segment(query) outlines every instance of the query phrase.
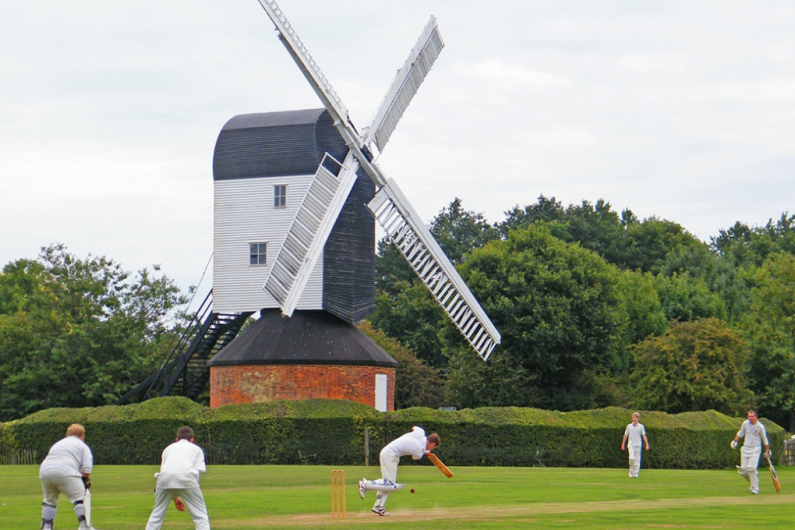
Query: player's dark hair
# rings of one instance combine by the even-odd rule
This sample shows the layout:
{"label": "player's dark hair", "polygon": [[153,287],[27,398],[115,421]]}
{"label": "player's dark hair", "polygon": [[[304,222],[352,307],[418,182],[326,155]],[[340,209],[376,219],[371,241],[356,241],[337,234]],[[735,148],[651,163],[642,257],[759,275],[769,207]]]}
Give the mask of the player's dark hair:
{"label": "player's dark hair", "polygon": [[183,426],[178,429],[177,434],[177,440],[184,440],[182,439],[189,440],[194,438],[194,432],[191,428],[187,426]]}
{"label": "player's dark hair", "polygon": [[748,411],[749,414],[752,413],[757,417],[759,416],[757,411],[753,409],[752,409]]}
{"label": "player's dark hair", "polygon": [[434,443],[436,447],[439,447],[441,443],[440,438],[435,432],[427,437],[427,441],[431,443]]}

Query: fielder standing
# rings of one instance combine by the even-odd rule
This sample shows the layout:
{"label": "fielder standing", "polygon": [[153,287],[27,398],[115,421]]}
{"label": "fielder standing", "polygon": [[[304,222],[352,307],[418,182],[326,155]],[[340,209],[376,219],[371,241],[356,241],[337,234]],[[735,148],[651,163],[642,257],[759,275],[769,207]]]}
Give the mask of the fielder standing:
{"label": "fielder standing", "polygon": [[385,504],[390,492],[402,488],[404,484],[396,484],[397,471],[399,463],[401,457],[411,455],[413,459],[418,460],[440,445],[440,437],[435,433],[426,437],[423,429],[417,426],[413,426],[412,431],[394,440],[383,448],[379,455],[382,475],[381,479],[374,481],[363,479],[359,482],[359,489],[360,497],[364,499],[366,491],[371,490],[377,491],[377,498],[372,511],[380,516],[387,516],[391,514],[385,510]]}
{"label": "fielder standing", "polygon": [[759,494],[759,481],[757,469],[761,451],[761,447],[764,443],[766,454],[770,455],[769,444],[764,425],[758,422],[758,413],[754,410],[750,410],[747,415],[747,420],[742,425],[731,444],[732,449],[736,449],[739,438],[744,437],[744,441],[741,451],[741,465],[736,467],[740,475],[750,482],[750,490],[752,494]]}
{"label": "fielder standing", "polygon": [[649,450],[648,440],[646,434],[645,427],[639,423],[640,414],[637,412],[632,413],[632,422],[626,427],[621,446],[621,450],[623,451],[629,439],[628,449],[629,461],[629,478],[638,478],[641,465],[641,456],[643,444],[645,444],[645,451]]}
{"label": "fielder standing", "polygon": [[202,449],[193,443],[194,439],[194,431],[189,427],[178,428],[176,441],[167,447],[162,453],[161,466],[160,472],[155,474],[157,481],[155,501],[154,507],[145,530],[160,530],[169,504],[173,499],[179,510],[184,505],[193,520],[196,530],[210,530],[209,519],[202,493],[199,486],[199,477],[201,473],[206,471],[204,454]]}
{"label": "fielder standing", "polygon": [[44,497],[42,505],[42,530],[52,530],[60,494],[63,493],[73,505],[75,514],[79,523],[79,530],[86,530],[91,528],[87,523],[84,502],[87,488],[90,484],[89,478],[93,465],[93,456],[90,449],[85,443],[85,428],[79,424],[72,424],[67,428],[66,437],[53,445],[41,465],[39,475],[42,485]]}

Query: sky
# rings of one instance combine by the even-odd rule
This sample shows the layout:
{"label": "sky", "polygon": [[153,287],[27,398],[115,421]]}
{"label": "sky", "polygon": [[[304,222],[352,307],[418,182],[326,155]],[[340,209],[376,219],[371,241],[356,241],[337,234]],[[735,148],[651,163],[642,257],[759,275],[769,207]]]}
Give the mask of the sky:
{"label": "sky", "polygon": [[[535,203],[541,193],[567,204],[605,199],[617,212],[629,207],[640,219],[655,216],[676,222],[705,242],[739,220],[754,227],[791,210],[795,190],[795,3],[784,1],[649,1],[421,0],[279,0],[279,5],[361,129],[366,126],[430,16],[435,14],[446,46],[377,162],[387,176],[395,180],[420,216],[428,222],[457,196],[466,208],[499,223],[510,208]],[[320,102],[279,41],[272,24],[257,0],[140,0],[132,2],[38,0],[0,3],[0,266],[21,258],[36,258],[41,247],[60,242],[77,256],[107,256],[132,272],[157,264],[184,289],[200,282],[212,252],[213,220],[212,156],[223,123],[237,114],[321,107]],[[201,284],[209,289],[210,269]]]}

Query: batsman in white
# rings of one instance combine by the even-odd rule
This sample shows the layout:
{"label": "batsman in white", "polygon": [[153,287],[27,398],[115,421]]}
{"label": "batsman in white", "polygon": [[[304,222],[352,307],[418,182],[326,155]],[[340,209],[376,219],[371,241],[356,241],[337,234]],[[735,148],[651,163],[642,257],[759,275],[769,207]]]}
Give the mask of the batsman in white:
{"label": "batsman in white", "polygon": [[646,434],[645,427],[639,423],[640,414],[637,412],[632,413],[632,422],[626,427],[621,446],[623,452],[628,440],[629,470],[629,478],[638,478],[641,465],[641,455],[644,442],[645,444],[645,451],[649,450],[648,440]]}
{"label": "batsman in white", "polygon": [[[206,471],[204,451],[198,446],[194,444],[194,431],[189,427],[185,426],[178,429],[176,440],[162,452],[160,472],[154,475],[157,481],[154,507],[147,524],[146,530],[160,530],[169,504],[173,499],[178,507],[183,503],[192,519],[196,530],[210,530],[209,518],[203,496],[199,486],[199,477],[201,473]],[[182,502],[177,501],[181,496]]]}
{"label": "batsman in white", "polygon": [[39,475],[42,485],[44,497],[42,505],[42,530],[52,530],[60,494],[63,493],[72,504],[79,523],[79,530],[86,530],[92,528],[86,519],[86,508],[84,504],[90,475],[93,465],[93,456],[91,450],[85,443],[85,428],[79,424],[72,424],[67,428],[66,437],[53,445],[41,465]]}
{"label": "batsman in white", "polygon": [[371,490],[377,491],[377,498],[372,511],[380,516],[387,516],[391,514],[385,510],[385,504],[390,492],[403,488],[406,484],[397,484],[396,481],[398,465],[401,457],[410,455],[413,459],[418,460],[440,445],[440,437],[435,433],[426,437],[423,429],[417,426],[413,426],[412,431],[397,438],[384,447],[380,453],[380,462],[382,478],[373,482],[363,478],[359,483],[359,496],[364,499],[366,491]]}
{"label": "batsman in white", "polygon": [[739,438],[744,437],[744,441],[741,451],[741,465],[736,466],[738,473],[750,482],[750,492],[753,494],[759,494],[759,481],[757,469],[761,451],[761,447],[764,443],[765,451],[770,456],[769,443],[764,425],[758,421],[758,413],[754,410],[750,410],[747,415],[747,420],[742,425],[731,444],[732,449],[736,449]]}

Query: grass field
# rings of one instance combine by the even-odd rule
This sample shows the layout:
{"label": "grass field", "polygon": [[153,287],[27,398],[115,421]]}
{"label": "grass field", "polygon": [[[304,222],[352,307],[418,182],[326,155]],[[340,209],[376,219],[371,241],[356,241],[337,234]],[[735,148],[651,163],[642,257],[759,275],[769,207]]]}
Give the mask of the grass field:
{"label": "grass field", "polygon": [[[379,478],[378,467],[346,467],[348,520],[335,522],[330,516],[330,466],[211,466],[201,480],[213,529],[306,528],[375,525],[416,530],[419,526],[448,529],[557,528],[619,529],[658,528],[791,528],[795,520],[795,468],[779,469],[783,492],[775,493],[767,469],[760,469],[761,495],[750,495],[747,483],[732,470],[703,471],[642,470],[640,479],[629,479],[624,469],[514,468],[454,468],[455,477],[449,480],[433,467],[403,466],[397,477],[409,487],[391,495],[387,507],[393,515],[381,518],[369,511],[375,498],[371,491],[363,502],[358,496],[356,482],[362,477]],[[154,466],[96,466],[92,478],[94,525],[100,530],[143,530],[153,504]],[[0,530],[32,530],[40,526],[41,493],[36,466],[0,466]],[[187,514],[175,511],[171,505],[164,529],[185,530],[194,528]],[[68,502],[62,497],[55,528],[76,528],[74,515]]]}

